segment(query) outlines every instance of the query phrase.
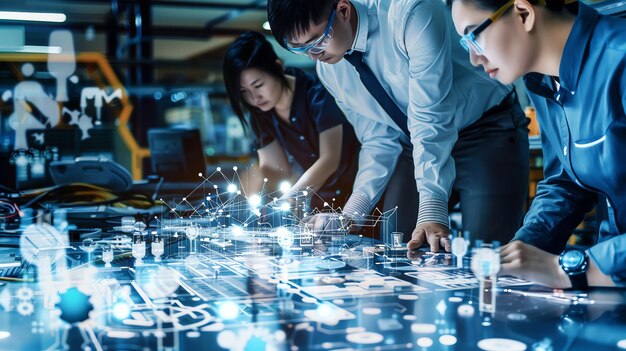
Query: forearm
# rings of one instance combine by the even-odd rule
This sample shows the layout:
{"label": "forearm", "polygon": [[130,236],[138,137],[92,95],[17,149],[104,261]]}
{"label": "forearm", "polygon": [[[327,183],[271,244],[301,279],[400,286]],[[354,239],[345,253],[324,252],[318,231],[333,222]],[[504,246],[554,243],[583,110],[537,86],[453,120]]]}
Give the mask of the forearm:
{"label": "forearm", "polygon": [[337,161],[327,158],[319,158],[298,180],[292,187],[289,193],[293,194],[304,189],[309,188],[314,191],[318,191],[326,182],[331,175],[335,173],[339,165]]}
{"label": "forearm", "polygon": [[610,276],[603,273],[595,262],[593,258],[589,258],[589,265],[588,269],[586,273],[587,275],[587,279],[589,286],[600,287],[611,287],[615,286],[615,284]]}
{"label": "forearm", "polygon": [[[545,180],[538,185],[537,195],[525,217],[523,227],[518,230],[513,239],[522,241],[554,254],[562,252],[566,245],[568,239],[575,228],[583,219],[585,214],[593,208],[596,200],[594,195],[564,180],[557,181],[553,178]],[[564,172],[561,177],[565,177]]]}
{"label": "forearm", "polygon": [[264,179],[257,161],[241,172],[240,175],[241,187],[244,191],[246,196],[253,194],[260,194],[264,185],[263,177]]}
{"label": "forearm", "polygon": [[[589,265],[586,272],[587,284],[591,287],[614,287],[615,285],[611,277],[603,273],[595,262],[594,259],[590,257],[589,261]],[[558,256],[554,255],[552,260],[552,264],[559,274],[549,285],[556,288],[572,288],[571,282],[567,274],[563,271],[558,262]]]}
{"label": "forearm", "polygon": [[344,213],[353,217],[357,217],[369,215],[375,205],[384,193],[395,169],[400,155],[403,151],[401,144],[390,145],[383,149],[380,144],[378,147],[371,147],[366,142],[362,147],[359,157],[359,170],[355,179],[352,193],[343,209]]}
{"label": "forearm", "polygon": [[[263,187],[266,194],[276,195],[276,193],[279,189],[279,186],[282,181],[286,181],[290,179],[291,174],[290,170],[281,170],[270,167],[263,167],[263,165],[260,169],[261,177],[264,183]],[[264,179],[268,179],[265,183]]]}

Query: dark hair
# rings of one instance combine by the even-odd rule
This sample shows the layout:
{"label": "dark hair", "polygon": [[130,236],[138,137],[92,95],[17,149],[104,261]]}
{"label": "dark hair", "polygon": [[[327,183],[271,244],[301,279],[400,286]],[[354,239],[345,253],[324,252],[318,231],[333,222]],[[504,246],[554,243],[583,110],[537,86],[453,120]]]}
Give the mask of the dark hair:
{"label": "dark hair", "polygon": [[[545,0],[545,7],[549,10],[556,12],[559,12],[565,9],[572,13],[577,13],[578,0],[571,2],[564,0]],[[492,11],[496,11],[501,7],[509,1],[507,0],[457,0],[466,3],[470,3],[474,4],[478,8],[483,10]],[[529,0],[530,3],[537,6],[540,6],[541,0]],[[446,0],[447,7],[451,7],[455,0]]]}
{"label": "dark hair", "polygon": [[289,87],[287,79],[284,73],[283,66],[276,61],[279,59],[272,46],[266,38],[261,33],[255,32],[246,32],[238,37],[228,48],[224,57],[223,64],[223,70],[224,80],[228,96],[233,110],[240,120],[246,131],[247,123],[245,117],[246,110],[253,115],[260,113],[260,110],[246,103],[241,94],[240,79],[242,72],[247,69],[252,68],[258,69],[266,73],[279,80],[283,87]]}
{"label": "dark hair", "polygon": [[331,8],[337,3],[337,0],[268,0],[267,5],[267,15],[272,33],[281,46],[285,47],[284,39],[290,37],[294,34],[300,34],[308,31],[312,23],[317,25],[326,20]]}

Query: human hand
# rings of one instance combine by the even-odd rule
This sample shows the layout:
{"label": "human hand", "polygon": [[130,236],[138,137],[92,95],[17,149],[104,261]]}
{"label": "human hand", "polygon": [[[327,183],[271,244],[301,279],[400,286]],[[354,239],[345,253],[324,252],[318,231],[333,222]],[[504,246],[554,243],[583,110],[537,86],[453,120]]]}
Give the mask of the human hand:
{"label": "human hand", "polygon": [[558,256],[549,253],[529,244],[516,240],[502,247],[500,252],[501,266],[500,275],[511,275],[543,285],[555,288],[571,288],[571,282],[568,276],[561,268],[558,262]]}
{"label": "human hand", "polygon": [[305,217],[302,221],[308,229],[314,232],[329,233],[348,233],[352,228],[355,222],[350,218],[338,213],[319,213],[317,214]]}
{"label": "human hand", "polygon": [[440,247],[444,247],[445,251],[450,252],[451,249],[450,244],[450,240],[448,237],[450,232],[447,227],[438,223],[429,222],[425,222],[416,226],[416,227],[412,234],[412,239],[408,242],[407,246],[410,250],[417,249],[425,242],[429,243],[431,252],[439,252]]}

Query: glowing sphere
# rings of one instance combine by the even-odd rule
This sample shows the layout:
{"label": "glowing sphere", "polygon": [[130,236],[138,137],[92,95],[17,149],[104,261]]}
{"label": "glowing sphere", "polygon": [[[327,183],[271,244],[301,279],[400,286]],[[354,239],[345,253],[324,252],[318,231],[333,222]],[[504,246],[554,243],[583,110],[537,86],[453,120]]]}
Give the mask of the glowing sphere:
{"label": "glowing sphere", "polygon": [[126,319],[130,314],[130,310],[129,306],[125,303],[121,302],[117,302],[113,307],[112,311],[113,315],[116,319],[121,320]]}
{"label": "glowing sphere", "polygon": [[281,182],[279,187],[280,191],[284,194],[287,194],[291,188],[290,182],[284,181],[282,182]]}
{"label": "glowing sphere", "polygon": [[221,303],[218,309],[218,313],[221,318],[225,320],[231,320],[236,318],[239,316],[240,312],[239,306],[234,302],[232,301],[227,301],[222,303]]}
{"label": "glowing sphere", "polygon": [[248,202],[251,207],[255,208],[261,205],[261,198],[259,195],[253,194],[248,198]]}

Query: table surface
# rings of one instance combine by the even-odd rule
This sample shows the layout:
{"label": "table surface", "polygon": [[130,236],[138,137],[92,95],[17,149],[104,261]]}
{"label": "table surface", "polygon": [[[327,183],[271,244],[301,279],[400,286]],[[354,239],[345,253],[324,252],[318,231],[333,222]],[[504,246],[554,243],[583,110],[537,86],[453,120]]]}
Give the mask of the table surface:
{"label": "table surface", "polygon": [[[604,350],[626,348],[626,293],[616,289],[593,290],[586,293],[555,292],[512,277],[499,277],[495,287],[495,311],[489,312],[480,300],[478,281],[469,269],[470,257],[465,258],[465,269],[456,269],[451,254],[412,252],[409,259],[405,250],[385,248],[373,240],[354,235],[308,237],[291,233],[286,236],[271,230],[223,229],[200,232],[193,242],[180,233],[148,232],[140,238],[145,241],[146,255],[139,266],[132,257],[132,235],[112,231],[100,232],[95,242],[113,244],[115,257],[111,268],[103,267],[101,246],[89,254],[76,245],[63,251],[65,256],[52,265],[55,269],[24,269],[23,276],[37,281],[2,281],[0,287],[0,350],[49,350],[62,349],[107,350],[339,350]],[[150,249],[156,233],[165,240],[163,260],[156,263]]]}

